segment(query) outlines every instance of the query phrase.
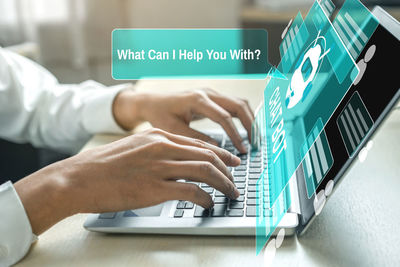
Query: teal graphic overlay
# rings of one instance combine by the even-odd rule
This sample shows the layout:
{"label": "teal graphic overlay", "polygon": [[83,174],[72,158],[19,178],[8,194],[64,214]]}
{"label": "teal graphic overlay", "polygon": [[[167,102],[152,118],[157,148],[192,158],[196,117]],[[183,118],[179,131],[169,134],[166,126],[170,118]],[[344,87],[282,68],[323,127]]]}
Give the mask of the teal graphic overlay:
{"label": "teal graphic overlay", "polygon": [[347,0],[342,7],[335,18],[333,22],[334,27],[343,41],[353,58],[353,59],[357,59],[357,58],[376,29],[379,23],[378,19],[360,2],[357,0]]}
{"label": "teal graphic overlay", "polygon": [[335,6],[331,0],[324,0],[320,1],[320,4],[322,8],[326,13],[329,18],[333,13],[334,9],[335,11]]}
{"label": "teal graphic overlay", "polygon": [[337,124],[345,145],[347,151],[349,155],[349,157],[353,157],[355,152],[364,139],[364,138],[372,127],[374,123],[369,113],[358,92],[356,91],[351,98],[339,116],[337,120]]}
{"label": "teal graphic overlay", "polygon": [[287,49],[287,52],[282,56],[281,61],[278,67],[279,70],[283,72],[289,72],[292,68],[301,51],[305,44],[305,42],[309,37],[309,33],[305,24],[303,23],[299,28],[298,32],[297,33],[294,37],[291,43]]}
{"label": "teal graphic overlay", "polygon": [[[265,135],[268,143],[272,144],[266,147],[271,157],[268,163],[270,185],[269,189],[271,201],[273,205],[304,158],[304,152],[308,151],[357,76],[358,69],[354,61],[335,31],[332,25],[320,5],[316,2],[312,7],[304,21],[302,27],[306,27],[309,36],[301,50],[294,66],[289,72],[283,72],[287,79],[271,78],[264,92],[264,102],[266,125]],[[310,135],[319,119],[323,124],[317,133]],[[279,180],[271,177],[283,177]]]}
{"label": "teal graphic overlay", "polygon": [[[266,30],[260,29],[115,29],[112,33],[112,78],[119,80],[152,79],[177,79],[175,77],[191,79],[206,79],[210,78],[227,79],[265,79],[270,68],[267,51],[268,35]],[[256,75],[243,75],[245,74],[258,74]]]}
{"label": "teal graphic overlay", "polygon": [[[289,181],[295,175],[295,171],[301,166],[308,169],[302,169],[307,177],[307,193],[310,198],[333,164],[333,159],[324,128],[326,124],[356,78],[359,70],[349,49],[344,41],[340,36],[328,17],[333,11],[329,11],[325,3],[331,4],[331,1],[323,1],[324,9],[318,2],[314,3],[293,39],[297,45],[292,44],[283,55],[277,68],[272,68],[268,75],[269,81],[264,91],[264,100],[257,111],[255,121],[253,125],[254,135],[252,146],[254,150],[249,160],[258,161],[261,154],[264,164],[264,171],[257,181],[257,254],[261,251],[266,242],[275,231],[291,203],[289,195]],[[309,164],[303,160],[309,156]],[[367,22],[372,17],[366,16]],[[370,37],[372,33],[365,36]]]}
{"label": "teal graphic overlay", "polygon": [[[314,193],[319,185],[325,177],[325,176],[329,171],[333,164],[334,160],[331,151],[329,143],[327,139],[325,131],[322,127],[323,127],[322,120],[318,119],[316,124],[310,134],[302,148],[303,166],[304,175],[306,184],[306,189],[308,198],[311,198]],[[310,147],[309,151],[305,150]],[[313,139],[315,142],[311,143]]]}
{"label": "teal graphic overlay", "polygon": [[[282,41],[282,42],[279,47],[281,58],[285,55],[292,44],[295,46],[300,44],[296,43],[299,42],[299,39],[295,39],[295,37],[301,26],[303,22],[303,18],[300,11],[294,19]],[[294,44],[293,42],[294,40],[295,42]]]}

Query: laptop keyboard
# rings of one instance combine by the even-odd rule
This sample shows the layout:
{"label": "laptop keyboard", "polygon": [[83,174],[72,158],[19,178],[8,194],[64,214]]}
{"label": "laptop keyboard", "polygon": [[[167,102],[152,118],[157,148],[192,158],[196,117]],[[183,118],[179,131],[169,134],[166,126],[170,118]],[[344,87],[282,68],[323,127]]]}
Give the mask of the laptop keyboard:
{"label": "laptop keyboard", "polygon": [[[226,135],[220,135],[212,135],[213,138],[218,141],[219,145],[225,149],[241,158],[241,164],[235,168],[229,167],[229,168],[233,175],[235,184],[240,194],[239,198],[235,200],[232,200],[226,197],[222,192],[218,191],[206,184],[187,181],[186,182],[198,185],[211,196],[214,202],[214,207],[210,209],[206,209],[191,202],[182,200],[178,201],[174,215],[175,218],[187,217],[185,213],[191,214],[194,217],[256,217],[256,183],[261,174],[266,163],[266,157],[263,156],[262,152],[252,152],[252,157],[250,163],[250,146],[246,136],[243,136],[243,143],[247,146],[249,150],[248,154],[238,154],[238,152]],[[269,200],[264,197],[264,201],[268,202]]]}

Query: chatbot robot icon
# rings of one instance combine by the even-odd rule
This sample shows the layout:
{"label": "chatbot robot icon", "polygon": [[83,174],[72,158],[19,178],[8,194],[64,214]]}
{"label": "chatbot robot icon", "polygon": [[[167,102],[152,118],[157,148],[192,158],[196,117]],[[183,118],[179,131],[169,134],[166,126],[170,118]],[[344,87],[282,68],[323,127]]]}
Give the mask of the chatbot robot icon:
{"label": "chatbot robot icon", "polygon": [[306,97],[312,86],[312,82],[315,78],[318,73],[323,61],[323,58],[329,53],[330,49],[326,50],[326,41],[324,37],[320,35],[319,31],[316,39],[312,41],[305,51],[304,55],[300,58],[296,66],[296,68],[292,76],[286,95],[286,105],[288,109],[295,107],[302,99]]}

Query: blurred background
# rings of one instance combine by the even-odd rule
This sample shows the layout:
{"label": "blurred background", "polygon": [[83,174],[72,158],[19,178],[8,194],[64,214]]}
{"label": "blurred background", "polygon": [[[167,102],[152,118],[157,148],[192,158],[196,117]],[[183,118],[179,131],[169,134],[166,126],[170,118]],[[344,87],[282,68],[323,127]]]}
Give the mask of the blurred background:
{"label": "blurred background", "polygon": [[[111,77],[111,31],[117,27],[130,28],[266,28],[269,35],[269,61],[276,65],[279,60],[279,47],[282,31],[300,9],[304,17],[313,1],[309,0],[161,0],[111,0],[0,0],[0,46],[13,50],[38,62],[48,69],[63,83],[77,83],[88,79],[92,79],[107,85],[117,84]],[[0,176],[14,181],[49,163],[68,156],[55,153],[46,150],[33,148],[28,144],[22,145],[0,140],[0,150],[8,153],[0,153]],[[360,0],[367,6],[379,4],[399,20],[400,16],[400,0]],[[335,0],[334,3],[339,7],[344,0]]]}
{"label": "blurred background", "polygon": [[[111,31],[116,27],[135,28],[263,28],[268,29],[269,37],[269,54],[271,63],[278,63],[279,57],[278,48],[281,34],[288,22],[292,18],[301,10],[304,17],[313,0],[307,0],[161,0],[157,1],[153,0],[142,1],[136,0],[15,0],[0,0],[0,45],[4,47],[25,44],[14,49],[38,61],[52,72],[61,82],[70,83],[78,82],[88,79],[93,79],[108,85],[114,84],[110,74],[110,55]],[[396,17],[400,18],[400,0],[362,0],[363,4],[370,5],[381,4],[387,6],[387,10]],[[343,0],[336,0],[335,4],[339,7]]]}

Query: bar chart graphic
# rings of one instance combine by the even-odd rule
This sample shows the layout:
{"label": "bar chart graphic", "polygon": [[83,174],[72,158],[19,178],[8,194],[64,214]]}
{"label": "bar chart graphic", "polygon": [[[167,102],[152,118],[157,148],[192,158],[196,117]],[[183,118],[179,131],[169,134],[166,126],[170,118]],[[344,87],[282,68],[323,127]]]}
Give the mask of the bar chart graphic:
{"label": "bar chart graphic", "polygon": [[371,117],[358,92],[356,91],[351,98],[339,116],[337,120],[337,124],[347,151],[350,157],[352,157],[358,146],[359,146],[363,139],[372,127],[374,122]]}

